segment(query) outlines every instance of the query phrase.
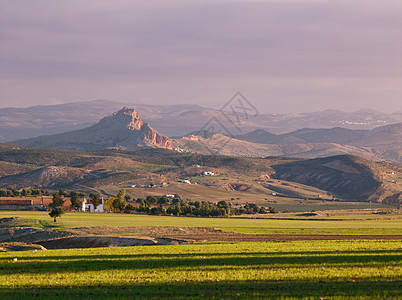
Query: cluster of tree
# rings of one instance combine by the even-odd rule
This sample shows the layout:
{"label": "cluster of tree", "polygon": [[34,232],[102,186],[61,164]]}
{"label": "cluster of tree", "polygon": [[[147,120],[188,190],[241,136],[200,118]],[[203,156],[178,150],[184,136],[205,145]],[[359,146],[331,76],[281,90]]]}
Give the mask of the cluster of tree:
{"label": "cluster of tree", "polygon": [[257,204],[251,203],[246,203],[246,204],[236,209],[234,214],[238,215],[245,214],[255,214],[260,213],[258,214],[275,213],[279,213],[279,210],[274,207],[271,206],[267,208],[262,206],[258,206]]}
{"label": "cluster of tree", "polygon": [[[128,194],[127,194],[125,189],[121,189],[116,196],[110,198],[105,201],[104,206],[106,210],[118,211],[122,211],[126,210],[131,211],[146,212],[146,206],[150,209],[151,206],[157,204],[162,205],[173,205],[184,201],[177,195],[173,198],[168,198],[164,196],[160,197],[150,196],[145,197],[147,198],[140,198],[134,199]],[[140,206],[136,208],[131,204],[127,204],[128,200],[129,201],[135,202],[140,204]]]}
{"label": "cluster of tree", "polygon": [[204,201],[198,201],[192,202],[181,199],[179,195],[175,195],[173,198],[149,196],[145,198],[138,198],[133,201],[140,205],[127,204],[127,201],[132,199],[123,188],[115,197],[110,198],[105,201],[105,209],[116,211],[135,212],[159,215],[188,215],[208,217],[214,217],[235,215],[248,214],[280,213],[277,209],[273,207],[266,208],[252,203],[247,203],[244,205],[234,207],[230,202],[222,201],[215,203]]}
{"label": "cluster of tree", "polygon": [[254,214],[279,213],[277,209],[273,207],[266,208],[255,204],[247,204],[238,207],[234,207],[229,203],[225,201],[222,201],[215,203],[204,201],[186,202],[182,200],[177,201],[166,208],[161,203],[157,206],[151,207],[147,200],[141,199],[140,206],[135,207],[130,204],[125,207],[125,211],[132,211],[145,213],[163,215],[161,214],[176,215],[189,215],[207,217],[217,217],[221,216],[226,217],[231,215]]}
{"label": "cluster of tree", "polygon": [[0,197],[16,197],[41,196],[47,196],[49,195],[49,191],[44,189],[25,188],[21,190],[21,191],[15,188],[8,189],[2,188],[0,188]]}
{"label": "cluster of tree", "polygon": [[58,192],[61,196],[66,197],[73,197],[71,196],[76,195],[81,198],[86,197],[86,194],[82,192],[78,192],[72,191],[68,192],[66,189],[61,188]]}

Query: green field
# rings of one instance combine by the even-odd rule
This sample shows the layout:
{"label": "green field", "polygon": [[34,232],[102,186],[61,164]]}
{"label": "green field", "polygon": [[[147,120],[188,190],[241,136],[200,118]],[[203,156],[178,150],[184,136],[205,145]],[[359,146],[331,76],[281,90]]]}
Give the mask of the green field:
{"label": "green field", "polygon": [[[29,297],[59,299],[82,298],[86,299],[129,298],[179,299],[184,298],[252,298],[361,299],[397,299],[401,296],[402,272],[402,241],[395,236],[387,240],[318,240],[239,242],[212,242],[162,246],[144,246],[15,252],[0,253],[0,299],[25,299]],[[401,235],[402,222],[399,214],[373,216],[369,211],[354,212],[338,211],[327,220],[307,220],[302,215],[299,220],[275,219],[174,217],[119,214],[65,213],[55,224],[46,212],[10,212],[0,212],[0,218],[16,216],[21,218],[7,225],[66,230],[82,227],[113,226],[117,233],[120,228],[157,226],[180,227],[210,227],[249,234],[290,235],[294,234],[311,235]]]}
{"label": "green field", "polygon": [[187,217],[157,216],[122,214],[78,213],[65,213],[55,224],[46,212],[0,212],[0,218],[14,216],[18,216],[24,219],[12,224],[15,226],[41,228],[54,228],[65,229],[81,227],[100,226],[161,226],[184,227],[210,227],[245,233],[262,234],[322,234],[335,235],[339,234],[354,235],[392,235],[401,234],[402,230],[402,219],[397,215],[390,219],[365,219],[361,216],[355,216],[362,219],[352,220],[335,221],[330,219],[326,220],[304,220],[257,219],[241,218],[209,218]]}
{"label": "green field", "polygon": [[[298,242],[216,243],[173,246],[110,248],[18,252],[0,254],[0,295],[2,299],[25,299],[29,297],[73,298],[77,297],[94,299],[115,297],[194,298],[264,297],[268,298],[291,297],[318,299],[354,298],[379,299],[396,299],[400,296],[401,278],[401,241],[316,241],[312,242],[296,241]],[[13,257],[19,260],[13,263]]]}

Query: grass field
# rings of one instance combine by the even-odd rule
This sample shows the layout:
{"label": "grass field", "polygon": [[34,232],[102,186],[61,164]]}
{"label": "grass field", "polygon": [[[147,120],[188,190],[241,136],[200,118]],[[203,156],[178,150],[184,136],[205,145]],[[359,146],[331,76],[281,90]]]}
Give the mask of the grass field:
{"label": "grass field", "polygon": [[313,240],[238,242],[211,242],[177,245],[98,248],[18,252],[0,252],[0,299],[26,299],[30,297],[60,299],[78,298],[83,299],[134,298],[174,299],[189,298],[265,298],[278,299],[283,298],[330,299],[399,299],[402,281],[402,240],[393,240],[402,230],[402,220],[399,214],[373,216],[370,211],[347,212],[343,211],[332,212],[328,220],[309,220],[226,218],[199,218],[119,214],[65,213],[55,224],[46,212],[10,212],[0,212],[0,218],[20,217],[8,225],[42,228],[69,229],[83,227],[93,227],[96,234],[99,226],[113,226],[115,233],[127,227],[165,226],[178,227],[212,227],[241,233],[277,235],[390,235],[389,240]]}
{"label": "grass field", "polygon": [[[110,248],[17,252],[0,254],[0,298],[5,299],[25,299],[29,297],[49,297],[53,299],[72,298],[149,297],[159,298],[208,297],[226,298],[233,297],[260,297],[269,298],[292,297],[318,299],[356,298],[377,299],[396,299],[400,296],[401,278],[401,241],[317,241],[313,242],[295,241],[297,242],[219,243],[183,245],[173,246]],[[13,258],[19,259],[13,263]]]}
{"label": "grass field", "polygon": [[[46,212],[0,212],[0,218],[15,216],[23,218],[12,226],[43,228],[58,228],[63,229],[94,226],[163,226],[186,227],[210,227],[245,233],[262,234],[322,234],[335,235],[339,234],[354,235],[392,235],[401,234],[402,230],[402,219],[397,215],[392,219],[365,219],[360,215],[355,216],[362,219],[352,220],[335,221],[330,219],[326,220],[290,220],[268,219],[228,218],[207,218],[187,217],[155,216],[120,214],[73,213],[65,213],[55,224]],[[341,217],[337,214],[337,218]]]}

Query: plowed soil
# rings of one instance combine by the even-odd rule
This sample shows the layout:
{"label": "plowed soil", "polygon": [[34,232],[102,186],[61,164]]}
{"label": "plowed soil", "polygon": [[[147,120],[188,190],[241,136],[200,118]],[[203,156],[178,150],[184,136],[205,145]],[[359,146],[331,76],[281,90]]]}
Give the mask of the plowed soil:
{"label": "plowed soil", "polygon": [[402,235],[260,235],[239,233],[224,231],[218,228],[202,227],[121,227],[88,227],[71,230],[71,233],[78,235],[118,236],[131,237],[152,237],[201,241],[276,241],[311,240],[378,240],[382,239],[387,240],[398,240],[402,239]]}

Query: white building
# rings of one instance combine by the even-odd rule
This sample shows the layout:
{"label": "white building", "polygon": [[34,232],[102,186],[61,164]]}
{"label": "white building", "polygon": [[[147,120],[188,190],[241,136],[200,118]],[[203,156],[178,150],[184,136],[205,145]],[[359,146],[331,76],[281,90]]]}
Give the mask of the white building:
{"label": "white building", "polygon": [[214,176],[215,175],[214,172],[208,171],[206,171],[201,174],[204,176]]}
{"label": "white building", "polygon": [[103,198],[101,198],[101,203],[97,206],[96,210],[93,204],[88,202],[88,201],[85,197],[81,203],[82,203],[81,211],[96,212],[103,212],[104,210],[103,204],[104,204]]}

